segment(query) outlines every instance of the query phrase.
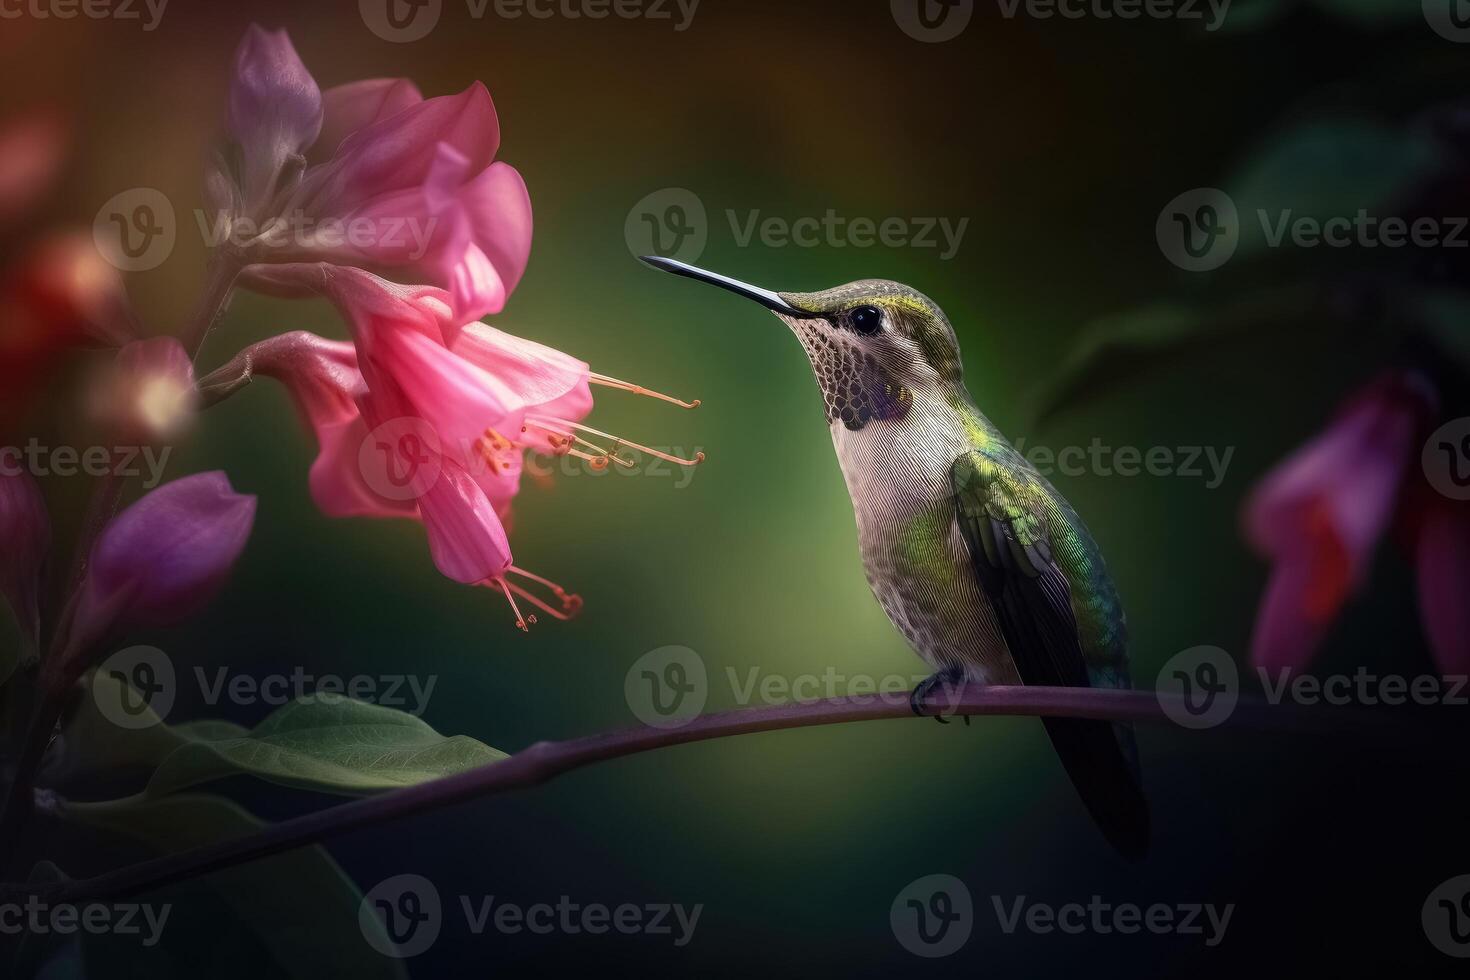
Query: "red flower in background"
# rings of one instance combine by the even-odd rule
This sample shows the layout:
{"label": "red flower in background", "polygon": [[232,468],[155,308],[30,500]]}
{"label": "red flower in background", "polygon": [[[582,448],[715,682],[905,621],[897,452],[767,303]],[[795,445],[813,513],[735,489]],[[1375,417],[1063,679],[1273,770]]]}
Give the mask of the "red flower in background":
{"label": "red flower in background", "polygon": [[1441,496],[1429,487],[1419,471],[1420,450],[1439,403],[1432,384],[1419,373],[1396,370],[1382,375],[1349,399],[1326,430],[1286,459],[1260,481],[1246,503],[1244,518],[1247,537],[1256,550],[1274,564],[1256,621],[1252,644],[1252,662],[1265,668],[1301,668],[1311,659],[1348,599],[1362,587],[1380,540],[1397,518],[1411,530],[1409,542],[1417,564],[1420,606],[1425,632],[1438,665],[1445,673],[1470,671],[1470,605],[1470,504]]}

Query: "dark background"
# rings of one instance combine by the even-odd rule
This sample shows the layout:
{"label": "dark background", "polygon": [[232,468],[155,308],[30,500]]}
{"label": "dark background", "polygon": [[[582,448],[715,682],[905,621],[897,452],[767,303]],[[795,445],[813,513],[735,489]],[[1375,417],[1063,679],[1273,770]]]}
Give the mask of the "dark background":
{"label": "dark background", "polygon": [[[1352,333],[1309,322],[1173,361],[1037,426],[1035,394],[1092,319],[1167,298],[1210,303],[1212,277],[1180,272],[1159,253],[1153,225],[1163,203],[1189,188],[1222,184],[1255,147],[1306,115],[1399,122],[1423,106],[1465,95],[1470,61],[1417,15],[1363,21],[1302,4],[1256,28],[1238,2],[1239,24],[1213,35],[1173,21],[1007,20],[987,1],[958,40],[922,45],[898,30],[885,2],[702,2],[688,31],[654,20],[472,20],[450,0],[438,29],[416,44],[387,44],[366,30],[354,3],[173,3],[155,32],[115,21],[0,21],[0,106],[56,105],[72,117],[77,142],[44,221],[86,227],[103,201],[128,187],[155,186],[191,212],[205,148],[221,124],[231,52],[249,22],[285,27],[322,86],[379,74],[411,76],[431,96],[484,80],[502,117],[504,158],[526,175],[538,221],[530,270],[497,325],[575,353],[601,371],[705,402],[693,414],[606,392],[591,424],[657,445],[709,453],[692,480],[571,476],[522,491],[512,532],[518,562],[583,594],[583,616],[518,634],[498,597],[438,577],[416,526],[326,520],[305,492],[312,450],[281,392],[261,384],[210,413],[171,473],[226,467],[236,488],[261,496],[255,534],[230,590],[194,625],[150,638],[182,665],[228,664],[241,671],[437,676],[427,721],[506,750],[633,723],[622,681],[636,657],[671,643],[696,649],[712,672],[711,710],[735,705],[724,673],[918,675],[923,670],[870,597],[857,559],[852,516],[807,367],[794,341],[764,312],[639,267],[622,234],[630,207],[662,187],[690,188],[710,212],[710,239],[700,264],[780,289],[813,289],[868,276],[905,280],[937,299],[956,325],[974,398],[1005,433],[1033,445],[1235,446],[1226,481],[1094,475],[1056,479],[1100,541],[1130,614],[1137,684],[1148,689],[1166,659],[1189,646],[1217,644],[1244,661],[1266,569],[1243,545],[1237,524],[1242,495],[1273,462],[1315,432],[1382,356]],[[452,908],[438,944],[408,964],[413,976],[551,975],[566,970],[699,974],[1095,976],[1278,975],[1310,968],[1428,975],[1455,966],[1424,939],[1419,908],[1440,881],[1469,871],[1463,726],[1409,741],[1145,727],[1139,737],[1157,833],[1150,858],[1130,866],[1102,844],[1031,719],[982,719],[970,727],[899,721],[751,736],[652,753],[569,775],[541,789],[457,807],[333,842],[332,852],[363,890],[397,873],[428,876]],[[461,893],[504,900],[704,904],[694,942],[677,950],[666,936],[472,936],[454,910]],[[989,898],[1086,903],[1095,893],[1112,902],[1236,904],[1224,944],[1208,950],[1199,937],[1002,935]],[[87,950],[96,975],[268,977],[280,969],[219,900],[196,892],[161,949],[142,954],[109,940]],[[1433,672],[1416,620],[1409,567],[1390,544],[1318,662],[1319,671]],[[933,249],[738,247],[723,212],[820,217],[829,207],[847,216],[971,219],[958,256],[942,262]],[[959,876],[975,898],[978,921],[967,947],[946,960],[916,960],[894,940],[887,913],[900,888],[930,872]],[[327,307],[241,296],[201,359],[208,368],[250,339],[294,327],[343,334]],[[168,263],[129,282],[152,329],[163,332],[188,313],[204,262],[198,235],[184,233]],[[327,802],[237,781],[220,787],[268,818]],[[134,852],[102,837],[83,844],[57,835],[77,874],[104,869]],[[186,691],[171,721],[219,714]],[[285,875],[258,901],[290,903]],[[266,709],[235,706],[224,713],[248,725]],[[346,913],[307,908],[296,922]]]}

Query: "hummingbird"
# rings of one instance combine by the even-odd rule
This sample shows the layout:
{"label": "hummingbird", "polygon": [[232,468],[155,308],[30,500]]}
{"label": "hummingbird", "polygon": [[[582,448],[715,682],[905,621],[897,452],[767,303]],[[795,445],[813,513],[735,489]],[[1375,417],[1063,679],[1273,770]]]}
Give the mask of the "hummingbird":
{"label": "hummingbird", "polygon": [[[959,344],[951,323],[937,304],[913,288],[887,280],[863,280],[817,292],[775,292],[666,257],[644,256],[643,261],[662,270],[722,288],[767,307],[795,333],[812,366],[855,515],[859,548],[869,586],[891,622],[935,673],[914,689],[909,704],[922,715],[934,694],[966,684],[1129,688],[1125,614],[1099,548],[1071,505],[977,408],[963,381]],[[1046,717],[1044,727],[1084,805],[1109,842],[1127,858],[1140,858],[1148,848],[1149,818],[1131,726],[1098,720]]]}

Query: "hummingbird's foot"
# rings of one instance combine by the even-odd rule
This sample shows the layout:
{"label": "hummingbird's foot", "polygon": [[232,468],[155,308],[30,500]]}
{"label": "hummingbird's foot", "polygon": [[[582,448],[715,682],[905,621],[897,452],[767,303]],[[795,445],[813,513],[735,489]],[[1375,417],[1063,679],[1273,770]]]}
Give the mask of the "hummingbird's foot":
{"label": "hummingbird's foot", "polygon": [[[938,692],[943,691],[947,702],[952,705],[955,699],[953,694],[963,688],[966,682],[964,668],[956,666],[937,672],[924,680],[910,693],[910,708],[916,716],[930,715],[930,710],[925,706]],[[931,715],[941,724],[948,724],[942,708]],[[965,724],[969,725],[970,721],[969,716],[963,716]]]}

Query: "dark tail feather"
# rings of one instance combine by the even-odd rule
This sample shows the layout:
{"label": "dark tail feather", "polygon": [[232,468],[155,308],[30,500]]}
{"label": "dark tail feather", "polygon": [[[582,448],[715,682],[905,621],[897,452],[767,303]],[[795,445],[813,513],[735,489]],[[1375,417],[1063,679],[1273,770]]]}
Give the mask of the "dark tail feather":
{"label": "dark tail feather", "polygon": [[1128,860],[1141,860],[1147,852],[1151,833],[1148,804],[1142,790],[1131,727],[1095,720],[1063,718],[1045,718],[1044,724],[1061,761],[1085,806],[1108,841]]}

